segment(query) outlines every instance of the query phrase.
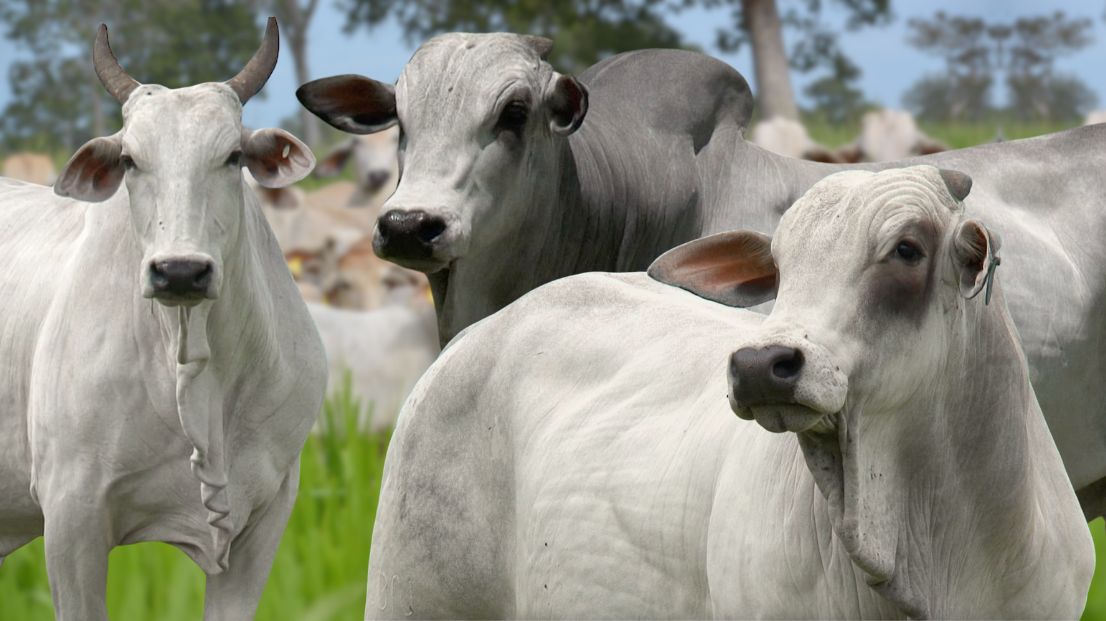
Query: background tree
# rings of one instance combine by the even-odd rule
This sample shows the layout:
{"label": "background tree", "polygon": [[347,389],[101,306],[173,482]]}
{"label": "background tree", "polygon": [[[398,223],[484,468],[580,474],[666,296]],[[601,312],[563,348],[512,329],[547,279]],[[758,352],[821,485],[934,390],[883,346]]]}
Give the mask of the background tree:
{"label": "background tree", "polygon": [[[293,59],[296,83],[302,85],[311,79],[308,61],[308,31],[317,6],[317,0],[274,0],[270,0],[269,6],[273,13],[277,17],[284,35],[284,39]],[[309,146],[318,146],[320,137],[318,121],[316,117],[300,105],[298,112],[298,126],[299,134]]]}
{"label": "background tree", "polygon": [[811,112],[833,125],[842,125],[855,122],[865,110],[872,108],[874,104],[866,100],[862,92],[855,85],[860,75],[860,69],[842,54],[835,57],[831,73],[811,83],[804,89],[804,93],[811,101]]}
{"label": "background tree", "polygon": [[998,76],[1005,76],[1004,83],[1008,91],[1008,105],[1000,112],[1024,120],[1035,119],[1070,121],[1079,119],[1082,113],[1094,105],[1096,97],[1089,87],[1076,77],[1054,72],[1055,60],[1091,44],[1091,20],[1084,18],[1069,18],[1059,11],[1049,16],[1021,18],[1011,24],[1003,22],[986,23],[982,18],[953,16],[938,12],[933,19],[914,19],[908,22],[911,32],[907,42],[917,49],[945,59],[945,73],[924,76],[904,95],[904,102],[920,118],[932,121],[968,120],[977,121],[999,110],[992,102],[992,92]]}
{"label": "background tree", "polygon": [[[860,75],[859,68],[849,61],[839,46],[837,35],[821,18],[824,6],[832,1],[845,10],[848,16],[845,26],[847,31],[854,31],[865,26],[884,25],[891,21],[890,0],[793,0],[781,4],[785,10],[781,13],[775,0],[682,0],[681,7],[702,6],[708,8],[724,7],[729,9],[731,27],[718,29],[716,45],[724,52],[736,52],[750,44],[753,58],[760,118],[779,116],[798,119],[798,111],[791,85],[790,68],[803,74],[820,68],[828,70],[829,74],[810,87],[821,97],[850,97],[858,93],[852,85]],[[787,51],[783,39],[784,29],[793,32],[795,43]]]}
{"label": "background tree", "polygon": [[117,130],[121,123],[117,103],[101,88],[91,64],[91,49],[97,26],[102,22],[109,24],[113,49],[128,72],[142,82],[178,87],[206,81],[221,81],[234,76],[257,48],[261,33],[254,3],[229,0],[201,0],[197,2],[178,2],[174,0],[87,0],[77,3],[66,0],[8,0],[0,4],[0,20],[4,35],[29,53],[29,58],[12,64],[8,76],[13,98],[0,114],[0,134],[5,147],[12,149],[71,150],[89,138]]}
{"label": "background tree", "polygon": [[663,17],[664,0],[571,0],[552,2],[545,0],[505,0],[498,2],[483,0],[345,0],[341,6],[347,11],[346,31],[372,27],[392,16],[400,22],[408,42],[420,42],[442,32],[455,31],[489,32],[506,31],[549,36],[556,41],[549,61],[561,71],[577,74],[602,58],[624,51],[651,47],[672,48],[688,47],[678,32],[667,25]]}
{"label": "background tree", "polygon": [[908,21],[909,33],[907,43],[919,50],[943,59],[945,64],[944,73],[924,76],[903,95],[906,106],[920,118],[933,121],[978,120],[987,116],[993,109],[991,98],[994,71],[992,49],[995,41],[1001,41],[1004,35],[999,30],[989,29],[981,18],[953,16],[938,11],[933,19],[912,19]]}
{"label": "background tree", "polygon": [[1011,113],[1024,120],[1037,118],[1058,121],[1076,121],[1096,103],[1096,96],[1084,82],[1073,75],[1057,73],[1053,69],[1056,60],[1081,49],[1092,43],[1092,21],[1087,18],[1069,18],[1061,11],[1048,16],[1021,18],[1015,21],[1011,29],[1011,38],[1006,69],[1006,82]]}

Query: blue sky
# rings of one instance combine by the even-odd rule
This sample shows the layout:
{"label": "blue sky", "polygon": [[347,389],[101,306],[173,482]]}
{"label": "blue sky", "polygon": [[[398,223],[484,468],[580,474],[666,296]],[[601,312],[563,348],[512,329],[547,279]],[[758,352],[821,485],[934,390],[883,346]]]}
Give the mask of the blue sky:
{"label": "blue sky", "polygon": [[[891,0],[896,19],[890,26],[841,33],[841,45],[862,70],[861,87],[869,99],[886,106],[901,107],[903,93],[922,74],[942,71],[942,61],[924,55],[906,45],[907,21],[910,17],[929,17],[939,10],[954,14],[1011,20],[1021,15],[1039,15],[1061,10],[1072,16],[1094,17],[1094,44],[1079,53],[1061,60],[1057,69],[1081,76],[1098,94],[1100,107],[1106,108],[1106,23],[1101,19],[1106,7],[1106,0]],[[369,32],[362,29],[348,36],[341,32],[345,17],[334,0],[322,0],[310,33],[310,66],[314,77],[345,73],[360,73],[385,81],[394,81],[416,47],[405,42],[397,23],[386,23]],[[293,94],[296,87],[290,56],[283,56],[266,89],[268,95],[264,101],[255,100],[247,106],[245,122],[252,127],[270,126],[295,113],[298,105]],[[694,10],[672,17],[672,24],[690,40],[734,66],[756,87],[752,73],[751,58],[747,49],[738,54],[720,54],[713,46],[716,28],[728,19],[726,10]],[[8,67],[20,51],[10,42],[0,38],[0,109],[9,100]],[[832,2],[827,2],[826,20],[830,25],[843,26],[846,15]],[[807,78],[796,74],[792,77],[798,95]],[[792,0],[778,0],[783,6]]]}

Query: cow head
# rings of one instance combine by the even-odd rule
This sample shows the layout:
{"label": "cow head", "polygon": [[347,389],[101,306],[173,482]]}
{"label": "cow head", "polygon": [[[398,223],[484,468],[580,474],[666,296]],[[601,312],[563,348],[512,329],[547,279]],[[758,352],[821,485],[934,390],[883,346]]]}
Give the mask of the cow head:
{"label": "cow head", "polygon": [[496,241],[514,233],[524,215],[501,207],[505,205],[527,205],[543,183],[552,188],[556,180],[542,177],[555,168],[543,164],[582,123],[588,106],[587,90],[573,77],[559,74],[544,60],[553,44],[547,39],[509,34],[454,34],[435,37],[417,50],[394,87],[356,75],[330,77],[305,84],[296,93],[304,106],[337,128],[354,133],[372,133],[399,123],[400,181],[377,223],[374,246],[379,256],[427,273],[438,271],[466,254],[470,247],[496,247]]}
{"label": "cow head", "polygon": [[381,191],[398,175],[397,156],[399,136],[398,128],[394,126],[386,130],[368,135],[354,137],[340,144],[323,157],[315,171],[316,175],[323,177],[336,176],[346,166],[352,164],[357,183],[369,196]]}
{"label": "cow head", "polygon": [[263,187],[281,187],[302,179],[315,165],[310,149],[292,135],[280,129],[245,130],[241,122],[242,106],[264,86],[277,61],[278,39],[276,20],[270,18],[262,45],[242,71],[232,80],[177,89],[141,84],[125,73],[110,49],[106,26],[101,26],[92,52],[96,72],[106,89],[123,104],[123,128],[115,135],[92,139],[70,158],[54,187],[57,194],[95,203],[112,197],[123,182],[127,186],[133,226],[144,253],[138,276],[143,295],[168,306],[191,305],[218,297],[224,274],[224,258],[238,246],[244,211],[242,167],[246,166]]}
{"label": "cow head", "polygon": [[660,256],[648,270],[654,278],[726,304],[745,307],[775,298],[775,306],[758,331],[736,345],[729,362],[730,405],[736,414],[774,432],[796,432],[807,463],[830,507],[835,529],[856,563],[869,574],[869,581],[912,615],[921,614],[918,601],[890,580],[896,565],[897,509],[902,506],[895,487],[916,473],[909,464],[934,445],[921,440],[933,416],[953,394],[949,384],[965,376],[983,311],[984,301],[966,302],[991,284],[999,239],[977,221],[963,218],[961,204],[972,183],[963,173],[920,166],[876,173],[853,171],[834,174],[815,185],[783,216],[774,240],[753,232],[728,232],[688,243]]}

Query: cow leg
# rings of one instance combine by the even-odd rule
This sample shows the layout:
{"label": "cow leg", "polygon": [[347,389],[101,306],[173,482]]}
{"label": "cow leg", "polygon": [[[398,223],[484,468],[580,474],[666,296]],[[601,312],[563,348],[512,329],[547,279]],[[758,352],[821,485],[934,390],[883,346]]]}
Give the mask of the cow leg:
{"label": "cow leg", "polygon": [[263,511],[251,514],[249,524],[231,543],[228,569],[222,573],[207,577],[204,616],[205,621],[235,621],[253,618],[263,592],[278,546],[294,504],[298,488],[299,476],[299,458],[286,477],[276,495]]}
{"label": "cow leg", "polygon": [[65,500],[44,505],[45,522],[44,537],[47,572],[57,621],[77,620],[84,621],[107,620],[106,601],[106,583],[109,553],[114,545],[108,511],[95,503],[82,502],[83,498],[65,495]]}

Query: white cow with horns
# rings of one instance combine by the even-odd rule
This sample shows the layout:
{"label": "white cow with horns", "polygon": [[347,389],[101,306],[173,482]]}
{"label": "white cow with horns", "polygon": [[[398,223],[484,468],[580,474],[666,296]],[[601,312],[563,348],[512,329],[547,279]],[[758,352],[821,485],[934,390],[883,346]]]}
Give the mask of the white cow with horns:
{"label": "white cow with horns", "polygon": [[0,180],[0,254],[7,258],[0,291],[0,557],[43,534],[48,572],[58,620],[104,619],[108,554],[114,546],[147,541],[166,541],[188,554],[207,574],[205,619],[245,619],[254,613],[297,492],[300,451],[323,402],[327,368],[321,342],[254,196],[243,183],[243,165],[265,186],[283,186],[305,177],[315,164],[309,148],[280,129],[244,130],[241,106],[262,88],[278,60],[277,22],[270,17],[262,45],[242,71],[231,80],[176,89],[138,83],[121,68],[110,50],[106,27],[101,26],[92,54],[96,72],[108,91],[123,104],[123,130],[88,142],[68,161],[53,189]]}
{"label": "white cow with horns", "polygon": [[[1081,510],[1031,387],[1025,358],[994,271],[999,239],[962,211],[972,180],[959,172],[921,166],[882,172],[844,172],[819,181],[784,215],[774,240],[748,231],[721,233],[679,246],[655,260],[648,273],[570,276],[537,289],[459,335],[424,376],[401,413],[386,464],[369,570],[366,618],[1076,618],[1082,611],[1094,566],[1093,546]],[[731,308],[776,298],[769,317]]]}

